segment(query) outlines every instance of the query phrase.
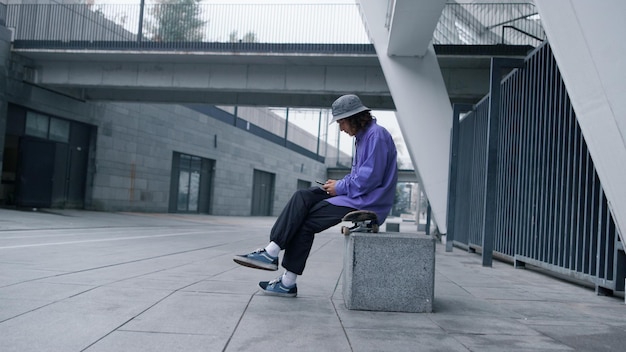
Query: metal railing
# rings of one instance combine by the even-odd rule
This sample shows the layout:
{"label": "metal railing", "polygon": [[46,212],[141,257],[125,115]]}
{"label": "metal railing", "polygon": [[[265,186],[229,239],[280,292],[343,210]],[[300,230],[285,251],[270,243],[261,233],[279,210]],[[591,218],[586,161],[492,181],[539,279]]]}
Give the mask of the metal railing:
{"label": "metal railing", "polygon": [[[528,3],[480,3],[454,4],[448,3],[444,8],[434,33],[433,44],[476,45],[488,45],[501,44],[538,46],[546,37],[534,4]],[[505,27],[515,30],[504,31]]]}
{"label": "metal railing", "polygon": [[[148,4],[143,7],[139,5],[41,4],[8,4],[7,26],[14,30],[16,44],[55,48],[73,48],[118,49],[122,48],[197,50],[231,50],[235,49],[256,51],[289,50],[301,50],[329,52],[354,51],[374,52],[362,22],[357,4],[278,5],[232,4]],[[494,44],[538,45],[545,36],[533,4],[522,3],[518,4],[446,4],[433,36],[433,44],[463,45]],[[503,31],[505,26],[516,30]]]}
{"label": "metal railing", "polygon": [[6,25],[7,11],[7,4],[4,3],[0,3],[0,26],[4,26]]}
{"label": "metal railing", "polygon": [[[453,229],[452,236],[456,245],[473,250],[480,250],[484,257],[492,246],[494,255],[513,261],[519,266],[530,264],[595,285],[597,290],[624,291],[624,280],[626,276],[626,256],[604,193],[563,81],[549,45],[545,44],[527,58],[520,69],[516,69],[491,90],[495,103],[488,96],[478,104],[460,121],[458,131],[458,150],[454,182],[454,207],[448,229]],[[500,127],[490,136],[490,123]],[[487,159],[493,150],[497,156],[496,160]],[[496,170],[491,179],[488,170]],[[493,190],[493,197],[487,194],[488,189]]]}
{"label": "metal railing", "polygon": [[276,51],[299,50],[326,52],[335,51],[371,51],[368,39],[355,4],[285,5],[197,4],[190,5],[168,4],[126,5],[46,4],[48,5],[26,4],[9,6],[7,27],[14,27],[16,43],[27,41],[32,45],[59,48],[123,49],[128,48],[150,49]]}

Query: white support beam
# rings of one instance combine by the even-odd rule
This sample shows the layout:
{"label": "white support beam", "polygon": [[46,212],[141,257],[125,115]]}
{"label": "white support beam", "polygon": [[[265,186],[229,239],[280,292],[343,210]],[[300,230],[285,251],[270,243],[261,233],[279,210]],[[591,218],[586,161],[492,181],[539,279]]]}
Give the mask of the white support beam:
{"label": "white support beam", "polygon": [[623,36],[626,31],[626,23],[623,18],[626,13],[626,2],[619,0],[590,1],[586,0],[535,0],[541,20],[572,103],[576,115],[617,226],[620,230],[623,244],[626,235],[626,132],[626,70],[623,65],[626,54],[626,43]]}
{"label": "white support beam", "polygon": [[389,15],[390,20],[389,27],[389,42],[387,50],[387,55],[392,56],[424,56],[433,37],[433,32],[438,22],[446,2],[444,1],[425,1],[403,0],[389,1],[396,5],[387,11],[391,12]]}
{"label": "white support beam", "polygon": [[[396,116],[415,169],[423,183],[424,190],[430,202],[434,220],[442,233],[446,233],[447,200],[449,165],[450,131],[452,124],[452,109],[438,62],[431,43],[424,48],[417,48],[415,43],[403,41],[408,45],[413,45],[413,50],[424,50],[424,56],[389,56],[390,35],[386,25],[387,2],[378,0],[359,0],[364,22],[378,54],[380,63],[396,107]],[[400,1],[402,8],[397,8],[394,12],[410,10],[409,17],[394,15],[393,27],[400,28],[404,27],[403,21],[410,21],[411,25],[407,24],[408,31],[414,36],[432,38],[435,27],[441,13],[433,13],[434,8],[443,8],[447,0],[415,1],[418,6],[412,5],[405,9],[406,1]],[[432,21],[416,21],[415,17],[423,11],[430,14]],[[398,43],[404,42],[399,38],[391,40]]]}

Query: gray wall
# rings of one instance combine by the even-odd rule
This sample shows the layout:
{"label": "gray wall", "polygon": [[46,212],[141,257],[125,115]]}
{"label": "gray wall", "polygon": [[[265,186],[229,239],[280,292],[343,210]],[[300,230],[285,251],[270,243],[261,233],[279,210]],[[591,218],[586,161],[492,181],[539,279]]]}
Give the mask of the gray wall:
{"label": "gray wall", "polygon": [[[214,183],[212,206],[215,215],[250,215],[253,170],[256,169],[276,174],[274,214],[278,214],[297,186],[297,179],[313,180],[317,178],[325,179],[326,171],[325,165],[237,128],[181,106],[112,103],[98,104],[97,119],[100,126],[97,139],[96,166],[93,194],[93,207],[106,210],[137,209],[152,211],[167,211],[171,163],[173,151],[215,160]],[[130,201],[131,166],[135,164],[134,193]]]}
{"label": "gray wall", "polygon": [[[86,103],[23,83],[15,77],[9,78],[7,92],[9,102],[53,116],[82,122],[97,126],[97,134],[93,148],[92,163],[87,182],[86,208],[109,211],[135,211],[168,212],[172,157],[173,151],[215,160],[212,205],[212,215],[250,215],[251,204],[253,169],[276,173],[274,204],[274,216],[278,214],[291,195],[297,188],[298,179],[313,181],[326,178],[326,165],[210,117],[177,105],[118,103]],[[5,134],[3,127],[0,133]]]}

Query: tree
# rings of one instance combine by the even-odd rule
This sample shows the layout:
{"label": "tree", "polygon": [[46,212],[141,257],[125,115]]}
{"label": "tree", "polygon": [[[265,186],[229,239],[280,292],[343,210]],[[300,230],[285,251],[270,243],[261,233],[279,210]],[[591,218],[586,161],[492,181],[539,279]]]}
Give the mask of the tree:
{"label": "tree", "polygon": [[229,38],[229,42],[233,43],[237,42],[246,43],[255,43],[258,41],[255,33],[251,31],[250,31],[243,36],[243,37],[239,38],[237,29],[235,30],[230,33]]}
{"label": "tree", "polygon": [[202,0],[157,0],[157,4],[153,7],[150,12],[154,19],[149,23],[148,28],[152,35],[152,39],[158,41],[176,41],[180,42],[191,41],[201,41],[203,37],[202,29],[207,22],[200,18],[200,11],[199,2]]}

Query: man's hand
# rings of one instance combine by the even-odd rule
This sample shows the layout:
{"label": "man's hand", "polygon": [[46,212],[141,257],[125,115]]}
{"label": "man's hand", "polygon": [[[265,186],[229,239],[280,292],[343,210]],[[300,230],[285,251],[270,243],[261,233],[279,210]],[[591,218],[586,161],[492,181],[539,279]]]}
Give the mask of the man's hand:
{"label": "man's hand", "polygon": [[336,184],[337,181],[335,180],[330,179],[326,181],[324,185],[321,186],[327,193],[328,194],[332,196],[337,196],[335,188]]}

